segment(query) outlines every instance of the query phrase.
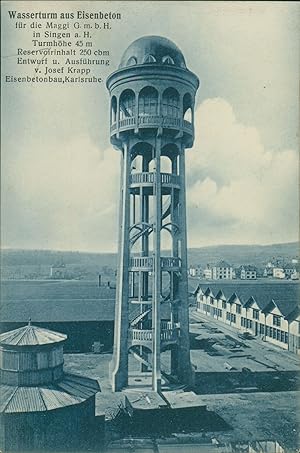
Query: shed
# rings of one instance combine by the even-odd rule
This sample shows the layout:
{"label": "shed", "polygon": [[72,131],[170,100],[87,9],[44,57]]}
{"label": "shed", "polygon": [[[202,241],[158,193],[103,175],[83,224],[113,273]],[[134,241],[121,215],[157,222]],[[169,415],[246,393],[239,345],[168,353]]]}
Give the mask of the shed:
{"label": "shed", "polygon": [[63,367],[63,345],[67,338],[64,334],[41,328],[33,325],[29,322],[26,326],[0,335],[0,376],[1,384],[0,407],[0,448],[4,451],[42,451],[61,450],[62,444],[65,450],[70,450],[74,451],[90,447],[98,435],[95,416],[95,395],[101,388],[96,380],[81,376],[65,373]]}

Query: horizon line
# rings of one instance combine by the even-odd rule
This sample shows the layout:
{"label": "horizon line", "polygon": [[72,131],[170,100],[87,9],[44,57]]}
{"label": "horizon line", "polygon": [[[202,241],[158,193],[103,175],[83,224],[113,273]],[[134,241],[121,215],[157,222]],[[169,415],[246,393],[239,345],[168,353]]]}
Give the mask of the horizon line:
{"label": "horizon line", "polygon": [[[76,249],[70,250],[71,249],[65,250],[61,249],[37,248],[31,248],[11,247],[1,246],[0,250],[7,251],[41,251],[45,252],[68,253],[76,253],[99,254],[117,254],[119,251],[92,251]],[[263,243],[249,243],[251,244],[243,243],[237,243],[209,245],[205,245],[193,246],[187,247],[188,250],[197,249],[211,248],[222,247],[233,247],[231,246],[249,247],[253,246],[260,247],[266,247],[275,246],[297,244],[299,247],[299,241],[295,240],[295,241],[282,242],[262,244]],[[164,250],[169,250],[168,248]]]}

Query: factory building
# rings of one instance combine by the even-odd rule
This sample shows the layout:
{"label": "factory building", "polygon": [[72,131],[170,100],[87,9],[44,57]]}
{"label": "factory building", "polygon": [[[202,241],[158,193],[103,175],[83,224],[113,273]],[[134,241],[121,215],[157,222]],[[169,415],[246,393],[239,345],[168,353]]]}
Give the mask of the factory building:
{"label": "factory building", "polygon": [[[216,321],[236,329],[242,333],[247,332],[264,340],[285,349],[293,352],[299,354],[300,350],[300,312],[298,304],[297,286],[288,293],[287,289],[273,298],[272,295],[258,291],[257,288],[241,286],[236,291],[232,291],[233,286],[224,285],[222,289],[220,285],[216,285],[212,288],[201,288],[200,284],[196,291],[197,311]],[[257,294],[250,293],[255,290]]]}

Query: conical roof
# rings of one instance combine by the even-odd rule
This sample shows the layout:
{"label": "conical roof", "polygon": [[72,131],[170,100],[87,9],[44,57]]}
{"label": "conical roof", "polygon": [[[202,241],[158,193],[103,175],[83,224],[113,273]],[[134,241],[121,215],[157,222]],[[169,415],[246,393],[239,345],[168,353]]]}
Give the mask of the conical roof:
{"label": "conical roof", "polygon": [[42,328],[32,325],[30,321],[26,326],[10,331],[4,333],[0,335],[0,345],[15,346],[34,346],[50,344],[58,343],[67,340],[67,335]]}

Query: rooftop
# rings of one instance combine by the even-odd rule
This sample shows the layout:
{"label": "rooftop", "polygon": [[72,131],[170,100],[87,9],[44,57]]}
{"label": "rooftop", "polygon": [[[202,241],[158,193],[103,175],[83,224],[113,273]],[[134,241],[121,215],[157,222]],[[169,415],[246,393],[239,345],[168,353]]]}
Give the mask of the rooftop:
{"label": "rooftop", "polygon": [[20,387],[5,385],[1,385],[0,400],[0,413],[9,413],[38,412],[52,410],[68,406],[79,404],[84,401],[93,396],[100,391],[100,387],[97,381],[89,378],[70,374],[65,374],[62,380],[50,385],[45,385],[38,387]]}
{"label": "rooftop", "polygon": [[157,36],[144,36],[131,43],[122,56],[119,69],[130,66],[145,64],[159,64],[174,65],[185,69],[186,67],[184,56],[179,48],[171,41],[165,37]]}
{"label": "rooftop", "polygon": [[255,300],[261,310],[265,309],[269,303],[273,300],[283,315],[283,316],[287,316],[297,308],[299,299],[299,285],[296,283],[285,283],[281,284],[273,283],[260,282],[255,283],[251,282],[246,284],[238,282],[231,281],[229,282],[210,282],[208,287],[207,283],[204,282],[199,285],[204,293],[209,290],[216,296],[220,290],[229,301],[235,293],[241,303],[245,305],[251,297]]}
{"label": "rooftop", "polygon": [[67,336],[63,334],[46,329],[31,325],[31,321],[26,326],[10,331],[4,333],[0,335],[0,345],[17,346],[34,346],[58,343],[66,340]]}

